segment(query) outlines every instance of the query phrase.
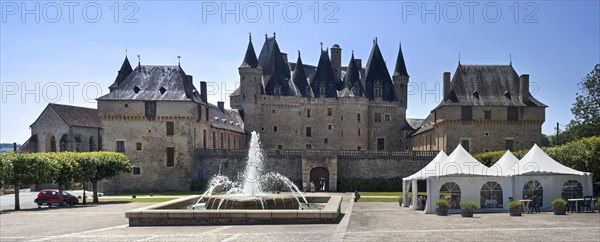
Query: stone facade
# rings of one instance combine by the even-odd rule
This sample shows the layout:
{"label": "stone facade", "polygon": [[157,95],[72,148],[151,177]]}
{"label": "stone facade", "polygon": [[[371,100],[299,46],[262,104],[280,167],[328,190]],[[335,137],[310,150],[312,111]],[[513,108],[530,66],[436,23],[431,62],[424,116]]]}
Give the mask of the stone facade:
{"label": "stone facade", "polygon": [[[233,93],[230,98],[232,108],[238,109],[243,115],[246,132],[256,131],[260,133],[264,149],[355,150],[407,150],[409,145],[401,130],[406,122],[406,103],[407,94],[406,85],[408,81],[401,50],[399,51],[396,71],[391,79],[389,75],[376,41],[369,59],[369,66],[362,68],[360,59],[351,58],[349,66],[345,67],[341,66],[341,48],[336,44],[331,49],[331,59],[323,49],[318,67],[303,64],[299,55],[297,63],[283,62],[288,55],[279,51],[275,37],[267,38],[257,61],[251,41],[242,65],[239,69],[240,79],[240,88]],[[354,68],[358,69],[352,78],[351,72]],[[286,56],[276,63],[279,55]]]}
{"label": "stone facade", "polygon": [[56,104],[49,104],[32,125],[30,125],[32,135],[26,144],[28,152],[48,152],[71,151],[79,152],[84,151],[97,151],[102,140],[101,127],[97,115],[97,110],[88,108]]}
{"label": "stone facade", "polygon": [[414,150],[443,150],[447,152],[452,151],[460,144],[471,153],[477,153],[506,150],[512,151],[530,149],[533,145],[541,142],[541,127],[545,119],[545,110],[547,106],[534,98],[529,91],[529,75],[525,74],[519,77],[511,65],[459,65],[452,80],[449,71],[443,74],[444,91],[444,99],[429,115],[411,138],[411,145]]}

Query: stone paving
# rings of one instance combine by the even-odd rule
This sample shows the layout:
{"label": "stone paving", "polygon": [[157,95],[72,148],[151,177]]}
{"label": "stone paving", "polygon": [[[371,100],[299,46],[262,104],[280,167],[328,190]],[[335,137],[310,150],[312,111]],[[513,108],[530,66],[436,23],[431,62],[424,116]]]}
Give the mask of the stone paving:
{"label": "stone paving", "polygon": [[471,241],[525,240],[542,241],[598,241],[600,237],[600,214],[582,213],[563,216],[556,216],[549,212],[538,214],[526,214],[521,217],[511,217],[506,213],[475,214],[475,218],[463,218],[458,215],[441,217],[399,207],[397,203],[352,203],[352,193],[346,193],[342,205],[342,211],[345,215],[338,224],[289,225],[216,226],[142,227],[128,227],[124,212],[132,209],[150,205],[146,203],[119,203],[85,206],[78,206],[73,208],[29,209],[17,212],[6,211],[0,215],[0,241],[229,241],[416,241],[450,240]]}

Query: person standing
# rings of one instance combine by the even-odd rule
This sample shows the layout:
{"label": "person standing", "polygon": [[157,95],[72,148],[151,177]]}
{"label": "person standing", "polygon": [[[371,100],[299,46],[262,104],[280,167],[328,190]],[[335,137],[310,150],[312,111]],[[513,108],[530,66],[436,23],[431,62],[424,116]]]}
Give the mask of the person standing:
{"label": "person standing", "polygon": [[307,182],[305,181],[303,181],[302,186],[303,192],[307,192]]}
{"label": "person standing", "polygon": [[315,192],[315,185],[313,181],[311,181],[310,184],[310,192]]}

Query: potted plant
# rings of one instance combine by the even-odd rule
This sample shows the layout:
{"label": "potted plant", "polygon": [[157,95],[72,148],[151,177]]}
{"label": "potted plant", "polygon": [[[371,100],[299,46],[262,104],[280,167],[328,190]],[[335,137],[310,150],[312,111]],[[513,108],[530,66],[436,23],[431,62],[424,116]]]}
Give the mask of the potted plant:
{"label": "potted plant", "polygon": [[403,199],[402,195],[400,198],[399,196],[398,203],[399,201],[399,206],[402,207]]}
{"label": "potted plant", "polygon": [[435,201],[436,209],[436,214],[439,216],[447,216],[449,207],[449,202],[445,199],[439,199]]}
{"label": "potted plant", "polygon": [[520,216],[522,215],[521,210],[522,206],[520,201],[516,200],[513,200],[508,203],[509,212],[510,216]]}
{"label": "potted plant", "polygon": [[566,208],[567,202],[563,199],[561,198],[557,198],[552,201],[552,207],[555,215],[566,215]]}
{"label": "potted plant", "polygon": [[473,217],[474,212],[477,207],[477,202],[475,201],[464,201],[460,203],[461,209],[461,216],[464,217]]}

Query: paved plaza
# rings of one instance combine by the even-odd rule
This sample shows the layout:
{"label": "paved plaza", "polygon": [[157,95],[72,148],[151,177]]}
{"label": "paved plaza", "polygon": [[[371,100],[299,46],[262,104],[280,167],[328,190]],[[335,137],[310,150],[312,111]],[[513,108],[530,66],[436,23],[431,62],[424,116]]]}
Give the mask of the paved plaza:
{"label": "paved plaza", "polygon": [[118,203],[46,209],[32,208],[17,212],[5,210],[0,216],[0,241],[230,241],[416,241],[452,240],[469,241],[525,240],[540,241],[598,241],[600,237],[600,214],[580,213],[563,216],[556,216],[549,212],[537,214],[526,214],[521,217],[511,217],[506,213],[475,214],[475,218],[463,218],[458,215],[441,217],[399,207],[397,203],[352,203],[352,193],[346,193],[342,205],[344,215],[338,224],[285,225],[205,226],[155,227],[128,227],[124,212],[136,208],[150,205],[150,203]]}

